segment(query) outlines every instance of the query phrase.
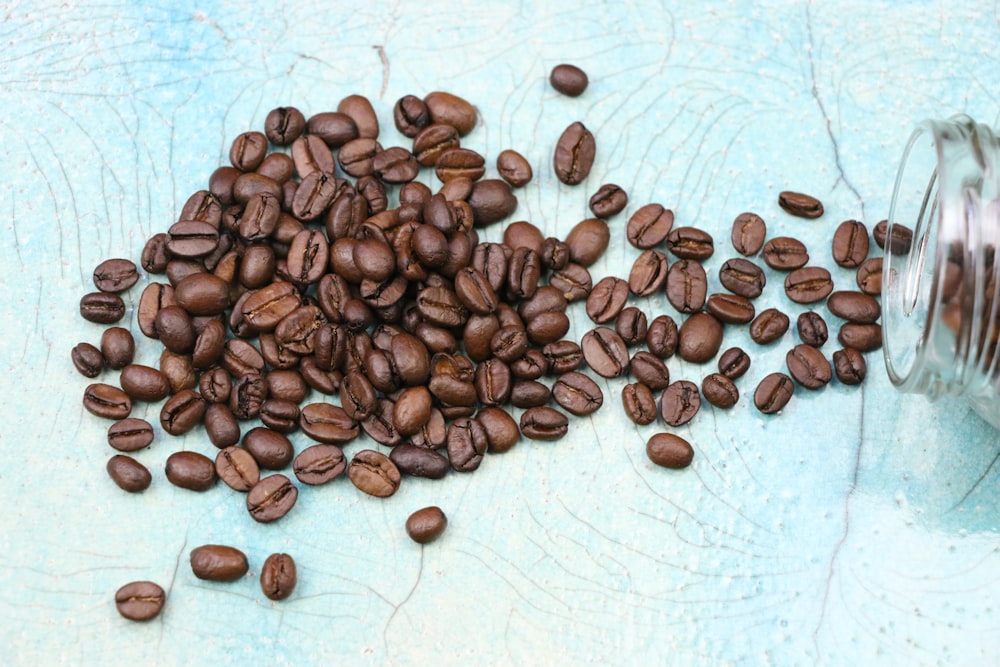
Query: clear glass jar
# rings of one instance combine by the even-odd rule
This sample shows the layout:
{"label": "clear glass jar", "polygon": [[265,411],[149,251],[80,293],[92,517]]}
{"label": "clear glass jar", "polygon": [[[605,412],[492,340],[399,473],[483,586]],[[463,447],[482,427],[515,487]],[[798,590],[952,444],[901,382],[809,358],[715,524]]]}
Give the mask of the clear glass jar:
{"label": "clear glass jar", "polygon": [[[893,193],[883,260],[883,352],[889,377],[900,391],[923,394],[932,400],[946,394],[965,397],[984,419],[1000,429],[1000,377],[998,349],[1000,293],[1000,266],[1000,142],[992,129],[963,115],[943,121],[923,121],[913,132],[903,154]],[[906,242],[912,228],[912,242]]]}

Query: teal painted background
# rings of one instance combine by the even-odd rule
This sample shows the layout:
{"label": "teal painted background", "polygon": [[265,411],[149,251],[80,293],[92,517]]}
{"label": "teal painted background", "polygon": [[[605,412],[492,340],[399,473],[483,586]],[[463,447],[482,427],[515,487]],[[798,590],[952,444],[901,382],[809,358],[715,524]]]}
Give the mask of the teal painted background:
{"label": "teal painted background", "polygon": [[[764,418],[748,400],[759,378],[779,369],[795,335],[763,349],[733,329],[726,344],[745,343],[754,360],[737,407],[725,413],[707,406],[681,433],[696,446],[695,463],[683,473],[654,468],[644,456],[644,442],[658,427],[632,426],[618,407],[622,381],[603,381],[607,406],[591,418],[573,420],[569,437],[554,444],[523,441],[506,455],[488,457],[478,472],[437,481],[411,480],[388,502],[361,496],[348,482],[302,491],[295,511],[276,525],[256,525],[226,486],[196,495],[166,483],[162,461],[179,447],[215,455],[201,431],[179,440],[163,436],[137,457],[154,471],[153,487],[137,497],[120,492],[104,473],[107,425],[83,411],[79,398],[87,382],[72,369],[68,352],[79,340],[98,341],[102,327],[81,320],[76,307],[97,262],[116,255],[137,258],[148,235],[169,227],[189,193],[204,187],[237,133],[261,126],[270,107],[293,104],[310,115],[355,92],[370,96],[381,119],[383,145],[409,145],[391,124],[391,105],[403,94],[450,90],[478,104],[481,123],[463,143],[492,158],[506,147],[523,152],[536,168],[515,215],[558,237],[587,214],[586,200],[601,182],[617,182],[631,194],[630,209],[612,221],[612,246],[592,271],[596,278],[626,272],[637,252],[623,240],[627,214],[654,200],[674,209],[678,221],[714,232],[719,250],[707,264],[714,290],[734,215],[751,209],[766,218],[770,235],[791,234],[806,240],[817,263],[832,266],[827,246],[835,224],[849,217],[873,224],[885,216],[897,160],[914,121],[962,112],[998,125],[1000,24],[994,4],[969,2],[847,3],[443,3],[202,3],[141,9],[129,3],[4,3],[0,71],[2,155],[0,263],[1,465],[0,660],[3,664],[242,664],[261,656],[270,664],[879,664],[978,665],[994,663],[1000,646],[997,434],[960,402],[897,395],[873,353],[869,380],[861,387],[798,393],[780,417]],[[186,565],[189,549],[213,541],[245,549],[255,576],[267,553],[286,550],[299,562],[300,582],[293,598],[278,604],[263,599],[254,576],[229,585],[200,582]],[[588,181],[575,189],[556,183],[549,166],[554,140],[572,120],[582,120],[597,135],[598,161]],[[152,624],[129,624],[115,613],[112,594],[124,582],[148,577],[169,588],[169,606]],[[452,521],[443,539],[422,549],[404,535],[407,514],[431,502],[443,507]],[[828,213],[817,223],[789,218],[775,204],[780,189],[804,190],[822,197]],[[566,60],[585,68],[592,84],[581,99],[560,97],[545,82],[549,68]],[[780,275],[771,271],[764,299],[794,315],[803,310],[780,295]],[[671,375],[699,381],[708,370],[672,359]],[[591,326],[580,306],[571,315],[576,340]],[[643,303],[649,313],[673,312],[663,296]],[[138,360],[154,363],[156,348],[141,339]],[[158,406],[140,406],[132,414],[157,422]],[[852,285],[852,273],[833,267],[839,285]],[[144,281],[127,295],[133,309]]]}

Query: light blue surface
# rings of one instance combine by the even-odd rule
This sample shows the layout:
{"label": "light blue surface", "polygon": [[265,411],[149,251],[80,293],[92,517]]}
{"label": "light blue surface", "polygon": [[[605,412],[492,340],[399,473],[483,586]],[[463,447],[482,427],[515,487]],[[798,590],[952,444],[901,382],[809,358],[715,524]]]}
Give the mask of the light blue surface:
{"label": "light blue surface", "polygon": [[[798,392],[782,415],[765,419],[748,400],[759,378],[782,367],[795,333],[764,349],[748,341],[743,330],[727,331],[726,344],[744,343],[754,358],[737,407],[727,413],[707,407],[681,432],[697,448],[694,465],[681,473],[654,468],[644,456],[644,441],[660,426],[634,427],[620,411],[621,380],[603,382],[607,406],[556,444],[524,441],[504,456],[490,456],[478,472],[437,481],[410,480],[387,502],[364,497],[345,481],[303,491],[293,513],[274,525],[250,521],[239,496],[222,485],[201,495],[174,488],[163,478],[162,461],[179,447],[215,454],[201,431],[178,440],[163,436],[137,457],[153,470],[153,487],[137,497],[120,492],[105,475],[107,424],[83,411],[79,396],[88,382],[73,370],[68,351],[80,340],[98,341],[102,327],[81,320],[76,309],[96,263],[110,256],[138,257],[146,237],[171,225],[189,193],[204,187],[237,133],[260,126],[272,106],[294,104],[308,114],[331,109],[349,92],[370,95],[382,121],[382,145],[409,145],[391,126],[391,104],[403,94],[450,90],[478,104],[481,123],[463,143],[493,158],[505,147],[522,151],[536,168],[515,215],[558,237],[587,214],[586,200],[601,182],[617,182],[631,194],[630,209],[612,221],[612,245],[593,275],[624,274],[637,252],[624,241],[624,220],[639,205],[655,201],[675,209],[678,221],[714,232],[718,250],[707,266],[715,290],[733,216],[750,209],[766,218],[770,235],[791,234],[806,240],[817,263],[832,267],[827,244],[838,221],[859,217],[871,226],[885,215],[898,156],[915,120],[963,112],[997,125],[1000,33],[994,5],[982,3],[652,4],[578,2],[468,3],[426,1],[366,9],[345,3],[202,3],[180,9],[137,9],[128,3],[6,4],[0,65],[3,235],[0,239],[0,346],[2,409],[0,495],[5,555],[0,569],[0,664],[136,664],[315,664],[995,664],[1000,647],[997,434],[958,401],[928,402],[895,394],[875,353],[863,389],[831,385],[819,393]],[[186,561],[191,547],[222,542],[245,549],[255,576],[267,553],[286,550],[299,562],[300,582],[292,599],[276,604],[263,599],[254,576],[228,585],[195,580]],[[598,160],[589,180],[575,189],[555,182],[549,160],[559,131],[580,119],[597,135]],[[154,579],[169,589],[163,616],[148,624],[128,623],[113,609],[114,590],[134,579]],[[444,508],[451,521],[444,538],[422,549],[407,539],[402,526],[408,513],[431,502]],[[559,96],[545,82],[551,66],[572,61],[590,73],[591,87],[578,100]],[[815,223],[789,218],[775,204],[783,188],[820,195],[828,213]],[[780,294],[781,275],[770,271],[764,301],[794,315],[803,310]],[[671,376],[699,381],[708,369],[673,360]],[[571,335],[577,339],[592,325],[576,306]],[[644,303],[651,315],[673,310],[658,296]],[[156,347],[141,338],[139,360],[154,363]],[[139,406],[133,414],[157,422],[158,406]],[[851,286],[852,273],[833,267],[837,285]],[[126,299],[134,308],[145,279]]]}

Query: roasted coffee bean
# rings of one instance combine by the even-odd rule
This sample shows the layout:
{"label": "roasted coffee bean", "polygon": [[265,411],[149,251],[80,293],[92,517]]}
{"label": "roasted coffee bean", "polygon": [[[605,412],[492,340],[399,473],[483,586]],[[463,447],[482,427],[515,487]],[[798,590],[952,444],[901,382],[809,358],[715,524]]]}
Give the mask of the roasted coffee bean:
{"label": "roasted coffee bean", "polygon": [[624,306],[629,294],[628,283],[620,278],[609,276],[604,278],[595,285],[587,298],[586,305],[586,311],[589,318],[597,324],[607,323],[616,318]]}
{"label": "roasted coffee bean", "polygon": [[704,306],[707,294],[707,278],[703,267],[697,262],[690,260],[680,260],[672,265],[668,272],[666,283],[666,293],[668,301],[681,313],[693,313],[699,311]]}
{"label": "roasted coffee bean", "polygon": [[746,324],[755,318],[755,308],[751,300],[737,294],[719,293],[714,293],[707,298],[705,309],[721,322],[729,324]]}
{"label": "roasted coffee bean", "polygon": [[[221,205],[227,207],[235,204],[234,191],[236,181],[243,173],[231,166],[226,165],[219,167],[213,171],[209,178],[209,190],[219,201]],[[143,263],[144,268],[146,268],[144,261]]]}
{"label": "roasted coffee bean", "polygon": [[789,350],[786,356],[786,365],[790,374],[799,384],[808,389],[818,389],[826,385],[832,378],[832,370],[830,364],[819,350],[809,345],[801,344]]}
{"label": "roasted coffee bean", "polygon": [[227,446],[218,452],[214,464],[217,476],[228,486],[237,492],[248,492],[260,479],[260,468],[251,453],[242,448],[234,446]]}
{"label": "roasted coffee bean", "polygon": [[454,294],[464,308],[473,313],[484,315],[491,313],[496,309],[498,299],[496,294],[484,275],[477,269],[471,266],[466,266],[457,272],[454,279]]}
{"label": "roasted coffee bean", "polygon": [[147,621],[156,617],[162,610],[166,600],[166,595],[159,585],[150,581],[135,581],[124,585],[115,593],[115,604],[120,615],[128,620],[137,621]]}
{"label": "roasted coffee bean", "polygon": [[658,356],[646,351],[639,351],[634,354],[630,363],[630,374],[640,383],[645,385],[655,392],[667,387],[670,382],[670,373],[664,362]]}
{"label": "roasted coffee bean", "polygon": [[[377,177],[383,182],[389,184],[399,184],[411,181],[416,177],[419,171],[419,164],[409,150],[396,146],[377,152],[374,157],[372,163],[373,175]],[[462,169],[463,165],[444,165],[439,162],[439,177],[445,172],[450,176]],[[373,211],[378,212],[374,207]]]}
{"label": "roasted coffee bean", "polygon": [[183,206],[179,220],[195,220],[209,223],[216,227],[220,225],[222,217],[222,204],[217,196],[209,191],[201,190],[192,194]]}
{"label": "roasted coffee bean", "polygon": [[586,218],[575,225],[566,236],[565,242],[569,250],[570,261],[588,267],[597,261],[603,254],[609,245],[610,237],[610,230],[606,222],[598,218]]}
{"label": "roasted coffee bean", "polygon": [[628,372],[629,366],[629,357],[627,347],[621,337],[614,330],[607,327],[599,326],[586,333],[581,340],[581,347],[585,361],[597,374],[607,378],[620,376]]}
{"label": "roasted coffee bean", "polygon": [[485,431],[488,445],[488,451],[492,453],[503,453],[512,448],[520,438],[520,432],[517,423],[506,410],[498,407],[486,407],[477,412],[476,419],[483,427]]}
{"label": "roasted coffee bean", "polygon": [[662,419],[670,426],[679,426],[689,422],[696,415],[700,408],[701,400],[698,387],[692,382],[685,380],[680,380],[669,385],[664,391],[660,400],[660,411]]}
{"label": "roasted coffee bean", "polygon": [[284,517],[296,503],[298,495],[298,490],[284,474],[274,474],[269,476],[261,478],[249,491],[246,500],[246,505],[248,512],[253,519],[261,523],[269,523]]}
{"label": "roasted coffee bean", "polygon": [[887,220],[882,220],[875,227],[873,231],[873,235],[876,242],[880,249],[885,249],[888,241],[888,252],[895,255],[904,255],[909,252],[912,242],[913,233],[911,229],[903,225],[896,223],[890,226]]}
{"label": "roasted coffee bean", "polygon": [[426,105],[421,99],[413,95],[405,95],[396,102],[393,108],[393,115],[394,123],[399,132],[411,139],[415,137],[420,131],[431,123],[431,117]]}
{"label": "roasted coffee bean", "polygon": [[854,348],[845,348],[833,352],[833,364],[836,375],[839,382],[845,385],[857,385],[864,381],[867,370],[867,366],[864,358],[860,351]]}
{"label": "roasted coffee bean", "polygon": [[833,291],[833,282],[827,269],[813,266],[796,269],[787,275],[784,282],[786,295],[794,302],[804,304],[814,303],[824,299]]}
{"label": "roasted coffee bean", "polygon": [[408,518],[405,525],[407,533],[417,544],[426,544],[434,541],[443,533],[447,525],[447,518],[443,511],[437,506],[429,506],[413,512]]}
{"label": "roasted coffee bean", "polygon": [[336,111],[350,117],[357,128],[359,138],[376,138],[379,134],[379,125],[377,116],[369,100],[362,95],[352,94],[343,98],[338,104]]}
{"label": "roasted coffee bean", "polygon": [[[155,327],[155,317],[159,309],[174,304],[174,288],[170,285],[151,283],[142,292],[136,314],[136,319],[141,332],[149,338],[157,338]],[[122,302],[122,312],[124,312],[124,306]]]}
{"label": "roasted coffee bean", "polygon": [[834,291],[828,298],[826,304],[831,313],[850,322],[862,324],[871,324],[876,322],[881,314],[881,309],[878,301],[873,297],[862,292],[844,291]]}
{"label": "roasted coffee bean", "polygon": [[261,374],[266,370],[265,361],[260,351],[249,342],[238,339],[229,339],[225,344],[221,360],[221,364],[233,377],[238,378],[250,374]]}
{"label": "roasted coffee bean", "polygon": [[224,448],[237,444],[240,440],[241,434],[239,423],[226,403],[211,403],[207,408],[203,419],[207,435],[214,446]]}
{"label": "roasted coffee bean", "polygon": [[225,347],[227,331],[224,323],[218,319],[213,319],[208,322],[197,336],[191,354],[192,366],[198,370],[207,369],[220,361],[225,351]]}
{"label": "roasted coffee bean", "polygon": [[564,95],[571,97],[577,97],[585,91],[589,82],[588,76],[583,70],[576,66],[569,64],[561,64],[554,67],[550,72],[549,81],[553,88]]}
{"label": "roasted coffee bean", "polygon": [[167,264],[166,274],[170,283],[174,286],[186,277],[198,273],[202,273],[206,271],[203,260],[191,259],[174,258]]}
{"label": "roasted coffee bean", "polygon": [[[282,186],[266,176],[252,172],[240,174],[233,183],[233,192],[232,196],[235,204],[229,214],[241,221],[247,216],[246,207],[250,207],[250,203],[254,198],[265,195],[274,199],[280,207],[282,192]],[[236,229],[238,224],[231,225],[226,222],[227,212],[223,212],[223,224],[228,229]],[[243,205],[245,207],[241,215],[239,205]]]}
{"label": "roasted coffee bean", "polygon": [[390,453],[389,457],[401,473],[413,476],[434,479],[439,479],[445,476],[451,467],[449,460],[445,457],[431,449],[407,443],[395,446]]}
{"label": "roasted coffee bean", "polygon": [[549,370],[548,361],[541,350],[534,348],[529,348],[522,357],[510,363],[511,374],[514,378],[521,379],[535,380],[546,374]]}
{"label": "roasted coffee bean", "polygon": [[171,396],[161,408],[160,421],[162,428],[171,435],[180,435],[189,431],[202,422],[204,416],[207,409],[207,402],[196,392],[190,389],[185,389]]}
{"label": "roasted coffee bean", "polygon": [[528,408],[540,406],[545,404],[550,400],[551,394],[550,389],[545,385],[539,382],[532,380],[518,380],[513,384],[510,397],[511,404],[519,408]]}
{"label": "roasted coffee bean", "polygon": [[484,179],[475,182],[467,199],[468,205],[472,209],[474,224],[478,227],[486,226],[504,219],[510,215],[516,210],[518,202],[510,187],[505,181],[498,179]]}
{"label": "roasted coffee bean", "polygon": [[878,349],[882,346],[882,330],[880,324],[859,324],[849,322],[842,325],[838,333],[838,341],[844,348],[854,348],[864,353]]}
{"label": "roasted coffee bean", "polygon": [[260,174],[280,184],[284,184],[290,181],[295,174],[295,168],[293,159],[288,155],[284,153],[271,153],[265,157],[259,166],[256,171]]}
{"label": "roasted coffee bean", "polygon": [[[492,358],[481,362],[476,368],[474,382],[478,399],[482,405],[491,406],[504,405],[508,400],[513,382],[510,369],[501,359]],[[428,417],[430,405],[428,403]]]}
{"label": "roasted coffee bean", "polygon": [[[476,151],[466,148],[458,147],[443,151],[438,157],[435,163],[435,174],[441,182],[447,182],[456,178],[467,178],[473,181],[477,180],[485,174],[485,158]],[[415,177],[418,166],[414,159],[413,164]],[[376,157],[376,174],[380,156],[386,152]]]}
{"label": "roasted coffee bean", "polygon": [[662,359],[669,358],[675,354],[679,336],[678,328],[673,318],[668,315],[659,315],[649,324],[646,339],[646,344],[649,351]]}
{"label": "roasted coffee bean", "polygon": [[144,448],[150,445],[154,438],[153,429],[147,421],[137,418],[126,418],[111,425],[108,430],[107,437],[109,445],[118,451],[127,452],[133,452]]}
{"label": "roasted coffee bean", "polygon": [[109,475],[114,483],[123,490],[130,493],[142,492],[150,486],[152,479],[150,472],[145,466],[131,457],[121,454],[111,456],[108,462],[106,468]]}
{"label": "roasted coffee bean", "polygon": [[453,469],[460,472],[468,472],[476,470],[480,466],[488,446],[486,431],[478,421],[465,417],[461,417],[452,422],[447,431],[446,443],[449,460]]}
{"label": "roasted coffee bean", "polygon": [[240,420],[254,419],[259,415],[261,406],[267,397],[267,382],[262,376],[256,373],[250,373],[237,378],[230,393],[229,407],[235,417]]}
{"label": "roasted coffee bean", "polygon": [[388,497],[395,493],[400,483],[400,473],[395,464],[385,455],[373,450],[361,450],[355,454],[348,468],[348,477],[355,487],[367,494],[378,497]]}
{"label": "roasted coffee bean", "polygon": [[453,126],[462,137],[472,131],[477,121],[477,112],[475,107],[470,103],[462,98],[450,93],[439,91],[428,93],[423,99],[433,122]]}
{"label": "roasted coffee bean", "polygon": [[592,279],[588,270],[579,264],[569,263],[563,269],[552,272],[549,277],[549,284],[562,292],[567,300],[571,302],[586,299],[592,288]]}
{"label": "roasted coffee bean", "polygon": [[751,323],[749,329],[749,334],[752,340],[758,344],[765,345],[778,340],[786,333],[790,325],[790,319],[787,315],[776,308],[768,308],[760,313]]}
{"label": "roasted coffee bean", "polygon": [[166,376],[160,371],[152,367],[136,364],[129,364],[123,368],[120,377],[120,382],[123,390],[134,400],[154,402],[164,399],[171,392],[171,386]]}
{"label": "roasted coffee bean", "polygon": [[765,414],[773,414],[784,408],[789,401],[794,391],[794,384],[791,378],[783,373],[775,372],[764,377],[757,387],[754,393],[754,403],[758,410]]}
{"label": "roasted coffee bean", "polygon": [[309,134],[319,136],[330,148],[338,148],[348,141],[359,137],[358,128],[351,116],[340,112],[321,112],[309,117],[307,124]]}
{"label": "roasted coffee bean", "polygon": [[628,193],[617,184],[602,184],[599,189],[590,198],[588,204],[592,213],[599,218],[606,219],[618,213],[624,209],[628,202]]}
{"label": "roasted coffee bean", "polygon": [[305,116],[296,107],[279,107],[272,110],[267,114],[264,125],[266,138],[276,146],[285,146],[290,144],[302,133],[306,126]]}
{"label": "roasted coffee bean", "polygon": [[419,431],[430,419],[433,398],[426,386],[414,386],[406,389],[398,396],[393,407],[393,423],[397,431],[404,436],[409,436]]}
{"label": "roasted coffee bean", "polygon": [[185,258],[196,258],[203,257],[215,250],[219,240],[219,234],[217,228],[206,222],[183,220],[171,226],[168,231],[169,238],[166,243],[167,248],[174,257]]}
{"label": "roasted coffee bean", "polygon": [[693,227],[678,227],[672,229],[666,239],[666,246],[669,251],[678,258],[702,261],[711,257],[714,252],[714,241],[711,235],[704,231]]}
{"label": "roasted coffee bean", "polygon": [[307,135],[296,138],[291,145],[291,155],[297,172],[300,178],[304,179],[316,173],[334,174],[334,158],[328,146],[318,135]]}
{"label": "roasted coffee bean", "polygon": [[766,235],[766,225],[764,221],[759,215],[749,212],[745,212],[737,216],[733,224],[731,234],[731,241],[735,250],[745,256],[753,256],[760,250],[764,243]]}
{"label": "roasted coffee bean", "polygon": [[630,306],[623,309],[616,318],[615,323],[615,329],[629,347],[637,345],[645,342],[648,331],[647,315],[640,309],[634,306]]}
{"label": "roasted coffee bean", "polygon": [[860,290],[864,293],[869,295],[876,296],[880,294],[882,289],[882,275],[883,257],[873,257],[863,262],[858,268],[856,275],[856,282]]}
{"label": "roasted coffee bean", "polygon": [[629,243],[640,249],[648,249],[659,245],[665,241],[672,228],[674,220],[673,211],[655,203],[651,203],[643,206],[634,212],[628,221],[626,228],[626,237]]}
{"label": "roasted coffee bean", "polygon": [[393,401],[387,398],[381,398],[372,413],[362,421],[360,425],[367,435],[380,444],[391,447],[395,446],[402,441],[402,436],[396,429],[392,419],[394,406]]}
{"label": "roasted coffee bean", "polygon": [[79,310],[82,317],[88,321],[100,324],[113,324],[121,320],[125,313],[125,303],[118,294],[103,292],[94,292],[85,295],[80,299]]}
{"label": "roasted coffee bean", "polygon": [[71,354],[71,358],[74,365],[81,374],[88,378],[95,378],[100,374],[104,366],[104,358],[100,350],[90,343],[82,342],[73,347]]}
{"label": "roasted coffee bean", "polygon": [[591,378],[580,372],[573,371],[561,374],[552,387],[552,397],[556,403],[568,412],[577,416],[585,416],[591,414],[600,408],[603,403],[603,393],[600,388]]}
{"label": "roasted coffee bean", "polygon": [[545,406],[530,407],[522,413],[519,423],[520,431],[525,437],[535,440],[556,440],[562,438],[568,431],[568,418],[564,414],[553,408]]}
{"label": "roasted coffee bean", "polygon": [[346,469],[347,465],[345,457],[341,449],[333,444],[317,444],[306,448],[297,455],[292,463],[295,476],[300,482],[310,485],[320,485],[331,481],[341,475]]}
{"label": "roasted coffee bean", "polygon": [[835,262],[841,267],[850,268],[858,267],[867,257],[869,249],[869,238],[867,229],[862,222],[855,220],[846,220],[839,225],[834,234],[832,242],[832,255]]}
{"label": "roasted coffee bean", "polygon": [[261,468],[271,470],[280,470],[290,463],[294,455],[294,449],[289,439],[284,435],[266,427],[256,427],[251,429],[243,436],[242,445],[254,458]]}
{"label": "roasted coffee bean", "polygon": [[[258,290],[249,293],[245,300],[240,305],[240,315],[255,332],[268,332],[273,331],[280,321],[290,313],[302,304],[295,287],[292,283],[284,281],[276,281]],[[234,315],[238,307],[234,305]]]}
{"label": "roasted coffee bean", "polygon": [[813,311],[808,311],[799,315],[797,319],[797,329],[800,340],[806,344],[818,348],[825,344],[828,338],[828,329],[826,324],[822,317],[817,313]]}
{"label": "roasted coffee bean", "polygon": [[779,236],[768,240],[764,245],[761,256],[766,264],[773,269],[787,271],[798,269],[806,265],[810,259],[805,245],[797,239]]}
{"label": "roasted coffee bean", "polygon": [[343,171],[357,179],[367,175],[372,175],[374,171],[374,158],[382,149],[379,143],[373,138],[366,138],[362,137],[346,143],[338,150],[337,161]]}
{"label": "roasted coffee bean", "polygon": [[421,129],[413,138],[412,152],[420,165],[427,166],[434,166],[437,159],[444,151],[458,147],[460,142],[458,131],[450,125],[433,123]]}
{"label": "roasted coffee bean", "polygon": [[[311,438],[323,443],[332,444],[345,444],[357,437],[360,431],[357,421],[342,407],[327,403],[310,403],[301,408],[299,420],[303,432]],[[372,407],[364,416],[369,416],[374,409],[375,401]]]}
{"label": "roasted coffee bean", "polygon": [[498,359],[507,363],[511,363],[522,357],[527,350],[529,344],[526,332],[523,328],[513,325],[502,326],[493,336],[490,345],[491,350]]}
{"label": "roasted coffee bean", "polygon": [[297,405],[303,401],[307,394],[308,388],[300,373],[294,370],[272,370],[266,376],[269,400],[276,399],[290,402]]}
{"label": "roasted coffee bean", "polygon": [[797,217],[813,219],[822,216],[824,211],[823,204],[816,198],[806,194],[789,191],[784,191],[779,194],[778,202],[782,209],[790,214]]}
{"label": "roasted coffee bean", "polygon": [[577,185],[587,178],[593,165],[596,152],[596,145],[594,137],[591,133],[581,122],[577,121],[568,126],[561,135],[556,145],[553,160],[553,165],[557,178],[563,183],[569,185]]}
{"label": "roasted coffee bean", "polygon": [[90,413],[106,419],[121,420],[129,416],[132,408],[131,400],[125,392],[114,386],[102,383],[95,383],[90,385],[85,389],[83,397],[83,405]]}
{"label": "roasted coffee bean", "polygon": [[172,454],[166,459],[165,474],[169,482],[179,487],[194,491],[204,491],[210,488],[215,484],[216,476],[214,464],[212,460],[202,454],[191,451],[180,451]]}
{"label": "roasted coffee bean", "polygon": [[256,170],[267,154],[267,138],[262,132],[250,131],[239,134],[231,145],[229,152],[229,158],[232,165],[237,169],[244,172]]}
{"label": "roasted coffee bean", "polygon": [[719,280],[724,287],[735,294],[751,299],[760,296],[766,283],[766,278],[762,269],[752,262],[739,258],[735,258],[726,261],[719,270]]}
{"label": "roasted coffee bean", "polygon": [[625,413],[631,421],[639,425],[646,425],[652,423],[659,414],[654,395],[649,387],[641,383],[632,383],[624,386],[622,390],[622,402]]}
{"label": "roasted coffee bean", "polygon": [[245,554],[241,551],[233,547],[222,545],[202,545],[192,550],[189,557],[190,566],[194,575],[199,579],[220,582],[230,582],[242,578],[249,570],[249,563]]}
{"label": "roasted coffee bean", "polygon": [[701,391],[706,401],[715,406],[724,409],[732,408],[739,400],[739,392],[732,379],[721,373],[714,373],[705,377],[702,382]]}
{"label": "roasted coffee bean", "polygon": [[712,359],[718,351],[721,345],[723,337],[723,330],[722,325],[717,318],[708,313],[698,312],[687,318],[680,327],[678,334],[677,354],[686,361],[694,363],[703,363]]}
{"label": "roasted coffee bean", "polygon": [[463,325],[468,318],[469,312],[460,300],[454,291],[445,287],[435,286],[423,288],[417,295],[416,303],[419,313],[426,321],[441,326],[451,328]]}
{"label": "roasted coffee bean", "polygon": [[270,554],[265,561],[260,573],[260,586],[265,596],[271,600],[278,601],[285,599],[291,595],[297,583],[297,570],[294,560],[290,555],[283,553]]}
{"label": "roasted coffee bean", "polygon": [[[299,428],[300,409],[296,402],[270,397],[262,403],[260,411],[260,418],[264,425],[273,430],[285,434],[290,433]],[[267,378],[269,389],[270,387],[270,378]]]}
{"label": "roasted coffee bean", "polygon": [[137,267],[132,261],[125,259],[110,259],[102,262],[96,267],[93,273],[93,281],[98,290],[102,292],[115,293],[126,291],[136,283],[139,277]]}
{"label": "roasted coffee bean", "polygon": [[417,446],[432,449],[439,449],[445,445],[446,441],[446,424],[444,416],[441,410],[436,407],[431,409],[431,416],[427,423],[416,433],[410,437],[410,442]]}
{"label": "roasted coffee bean", "polygon": [[190,355],[179,355],[165,349],[160,356],[159,369],[170,385],[170,391],[176,393],[186,389],[191,389],[197,386],[197,377],[191,361]]}
{"label": "roasted coffee bean", "polygon": [[524,156],[513,150],[509,149],[505,149],[498,154],[496,164],[498,174],[513,187],[522,187],[531,181],[533,176],[533,172],[530,164]]}
{"label": "roasted coffee bean", "polygon": [[737,379],[746,373],[750,366],[751,362],[750,358],[745,351],[738,347],[732,347],[724,351],[720,356],[718,362],[718,368],[720,373],[733,380]]}
{"label": "roasted coffee bean", "polygon": [[169,238],[166,233],[156,233],[147,240],[140,257],[140,264],[145,271],[151,274],[161,274],[165,272],[167,264],[170,259],[170,254],[166,247],[166,243]]}
{"label": "roasted coffee bean", "polygon": [[630,290],[634,295],[642,297],[651,295],[661,289],[667,278],[668,266],[668,260],[662,252],[652,249],[647,249],[642,252],[633,263],[628,280]]}
{"label": "roasted coffee bean", "polygon": [[174,291],[174,298],[177,305],[182,308],[190,315],[218,315],[223,313],[230,304],[229,283],[210,273],[196,273],[186,277],[177,284]]}
{"label": "roasted coffee bean", "polygon": [[671,433],[657,433],[650,437],[646,445],[646,453],[650,461],[657,465],[672,469],[682,469],[688,467],[693,460],[694,452],[691,444],[679,436]]}
{"label": "roasted coffee bean", "polygon": [[172,305],[160,309],[157,313],[154,321],[154,325],[158,338],[168,350],[180,354],[187,354],[192,351],[197,337],[191,317],[188,312],[178,305]]}
{"label": "roasted coffee bean", "polygon": [[547,237],[543,242],[540,253],[540,257],[543,265],[550,270],[559,270],[565,267],[569,263],[570,257],[569,247],[565,242],[552,237]]}

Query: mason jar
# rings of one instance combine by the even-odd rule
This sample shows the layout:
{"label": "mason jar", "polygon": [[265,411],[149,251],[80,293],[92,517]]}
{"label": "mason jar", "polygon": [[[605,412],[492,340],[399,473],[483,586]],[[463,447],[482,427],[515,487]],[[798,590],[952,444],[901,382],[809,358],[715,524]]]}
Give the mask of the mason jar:
{"label": "mason jar", "polygon": [[981,416],[1000,429],[1000,374],[997,350],[1000,300],[997,264],[1000,244],[1000,143],[992,129],[963,115],[946,120],[927,120],[917,126],[906,145],[895,183],[883,256],[883,352],[888,375],[899,390],[924,395],[933,400],[945,394],[964,397]]}

